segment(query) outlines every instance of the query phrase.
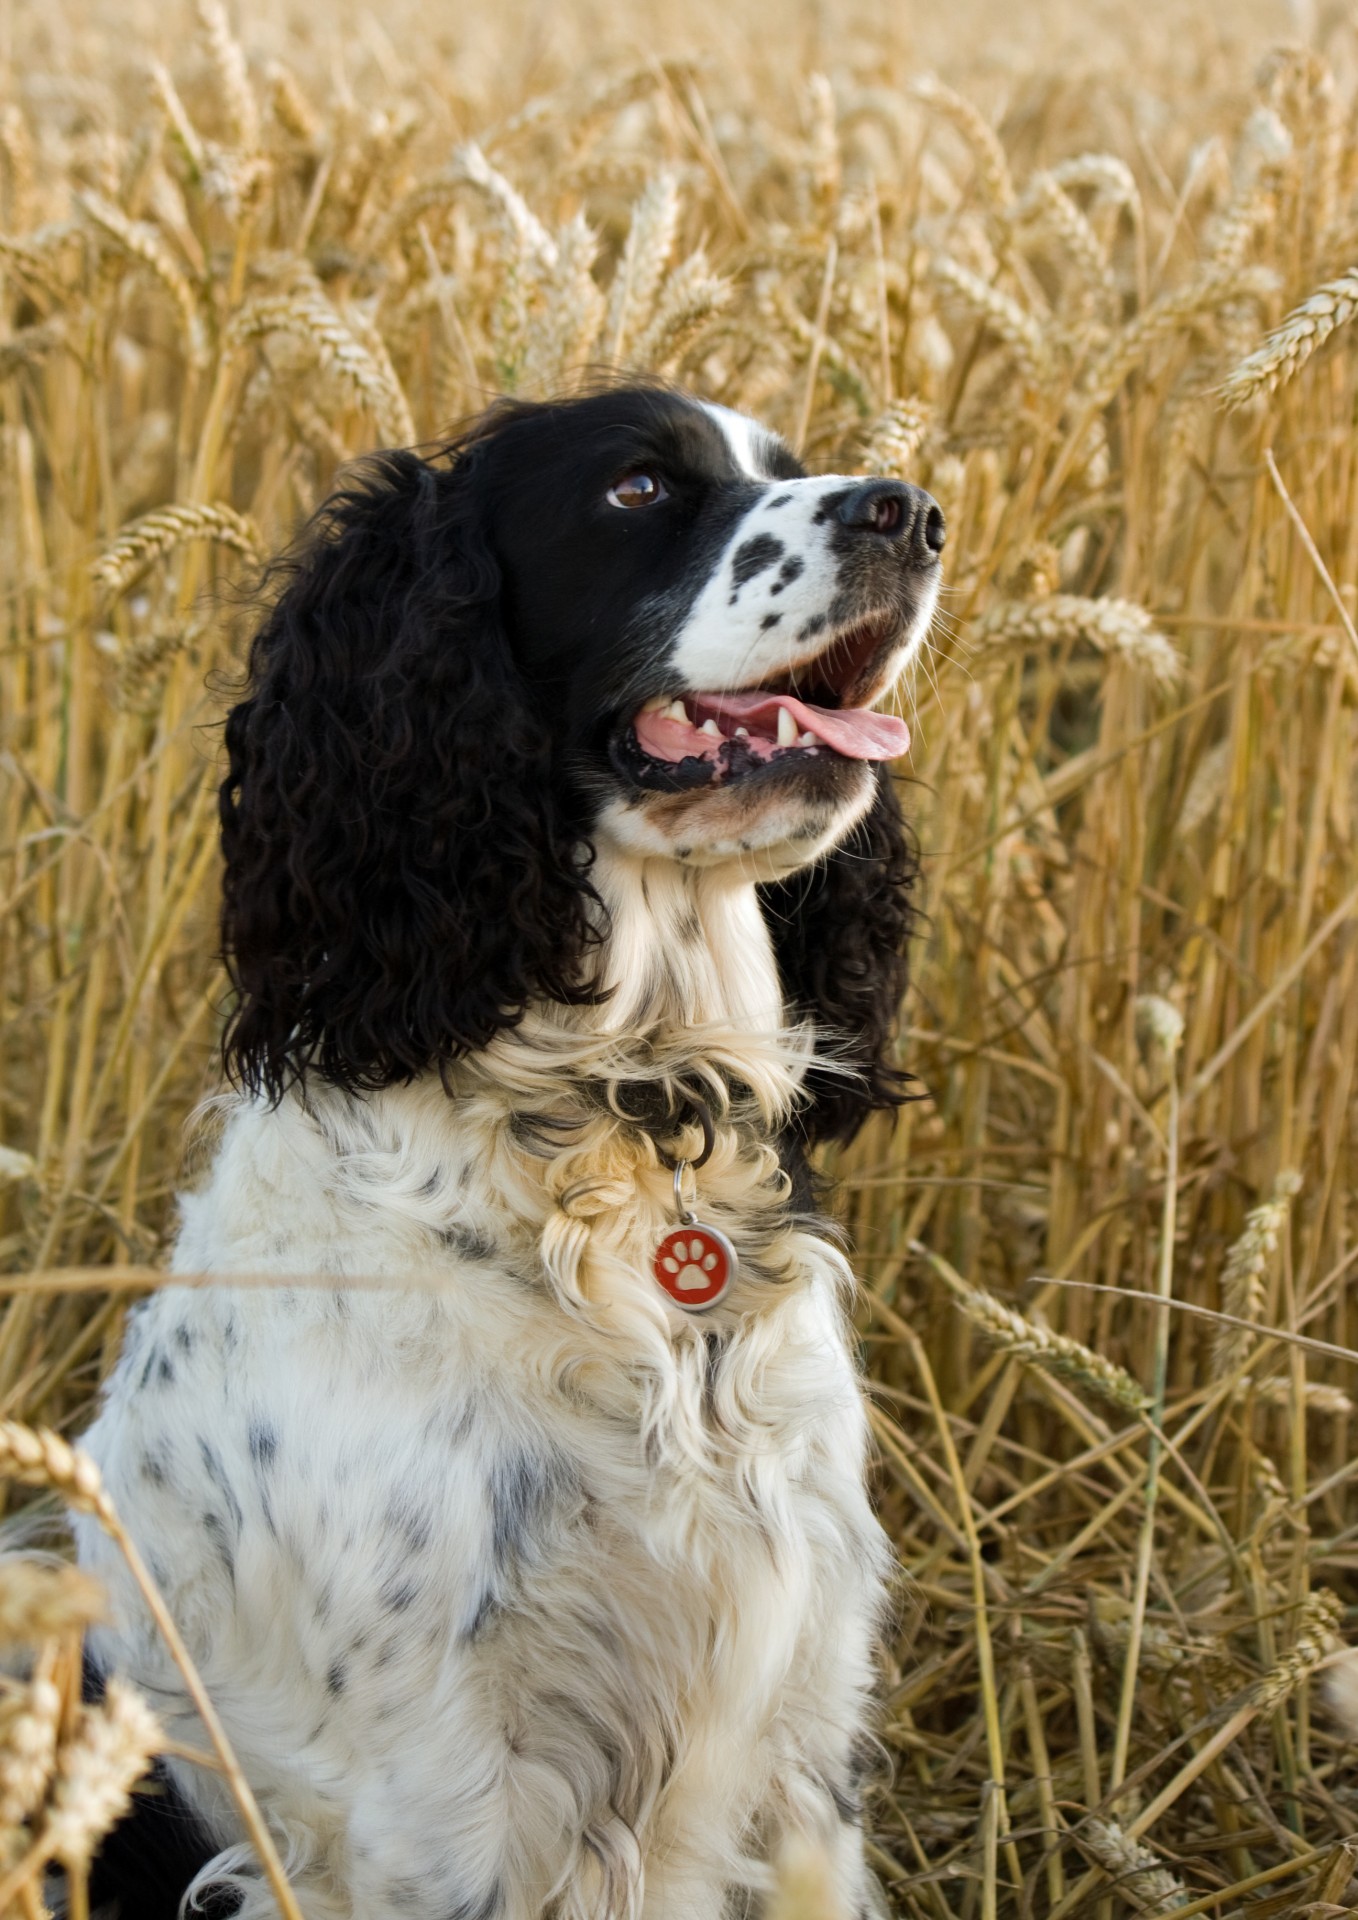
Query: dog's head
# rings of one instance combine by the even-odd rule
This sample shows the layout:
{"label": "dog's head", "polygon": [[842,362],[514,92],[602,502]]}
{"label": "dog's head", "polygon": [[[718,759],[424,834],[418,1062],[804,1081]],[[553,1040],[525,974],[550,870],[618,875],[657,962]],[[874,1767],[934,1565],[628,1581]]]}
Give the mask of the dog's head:
{"label": "dog's head", "polygon": [[593,850],[730,870],[763,885],[788,999],[835,1030],[864,1070],[855,1094],[825,1086],[809,1132],[849,1133],[869,1108],[898,1097],[882,1049],[898,990],[910,863],[885,765],[909,744],[902,722],[872,710],[923,640],[938,594],[943,518],[930,497],[895,480],[808,476],[783,443],[747,418],[664,389],[629,387],[551,405],[499,404],[432,460],[408,452],[378,456],[325,506],[251,650],[251,691],[228,718],[229,773],[222,790],[225,948],[240,998],[227,1038],[227,1063],[243,1082],[275,1092],[301,1070],[359,1089],[405,1079],[484,1045],[534,1000],[586,997],[600,921],[588,878]]}

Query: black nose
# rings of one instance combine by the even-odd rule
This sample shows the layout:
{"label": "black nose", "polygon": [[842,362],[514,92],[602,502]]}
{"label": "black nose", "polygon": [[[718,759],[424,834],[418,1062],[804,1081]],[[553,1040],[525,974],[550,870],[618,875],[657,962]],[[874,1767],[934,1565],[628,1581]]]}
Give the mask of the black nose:
{"label": "black nose", "polygon": [[891,479],[872,479],[851,490],[838,505],[837,518],[844,527],[873,534],[903,545],[913,563],[922,567],[931,564],[942,550],[946,539],[944,516],[936,501],[922,489]]}

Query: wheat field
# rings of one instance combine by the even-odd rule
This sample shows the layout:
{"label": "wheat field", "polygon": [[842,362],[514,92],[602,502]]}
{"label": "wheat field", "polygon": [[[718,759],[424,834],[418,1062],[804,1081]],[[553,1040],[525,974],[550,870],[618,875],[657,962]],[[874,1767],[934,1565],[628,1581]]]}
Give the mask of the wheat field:
{"label": "wheat field", "polygon": [[[817,467],[902,474],[931,488],[949,516],[946,609],[909,697],[915,744],[901,775],[923,854],[925,910],[900,1044],[923,1097],[840,1159],[841,1204],[857,1249],[882,1511],[902,1564],[869,1844],[892,1911],[924,1920],[1358,1913],[1358,1674],[1342,1650],[1358,1621],[1354,1270],[1358,1269],[1358,787],[1358,34],[1346,9],[956,6],[944,16],[805,4],[462,9],[146,5],[0,7],[0,1453],[12,1507],[64,1499],[121,1528],[88,1463],[69,1447],[116,1352],[123,1316],[165,1251],[189,1110],[213,1085],[225,982],[214,957],[216,725],[249,629],[248,584],[359,451],[431,438],[502,390],[545,396],[609,366],[657,372],[766,418]],[[22,1563],[0,1577],[0,1914],[41,1915],[45,1867],[65,1867],[74,1920],[87,1913],[85,1866],[158,1739],[145,1705],[126,1689],[79,1706],[79,1639],[99,1599],[73,1570]]]}

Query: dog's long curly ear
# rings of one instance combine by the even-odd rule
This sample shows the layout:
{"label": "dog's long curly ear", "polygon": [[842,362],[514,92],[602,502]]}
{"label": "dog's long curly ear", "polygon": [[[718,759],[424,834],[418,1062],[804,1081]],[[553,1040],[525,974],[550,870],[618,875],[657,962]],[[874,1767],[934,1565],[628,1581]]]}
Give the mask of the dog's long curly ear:
{"label": "dog's long curly ear", "polygon": [[873,1111],[898,1107],[909,1098],[910,1077],[890,1057],[893,1028],[907,981],[906,943],[916,916],[910,899],[918,863],[888,769],[881,767],[873,806],[846,842],[817,867],[760,891],[790,1009],[815,1021],[825,1054],[857,1070],[853,1076],[813,1066],[807,1081],[808,1102],[795,1123],[808,1146],[828,1140],[851,1141]]}
{"label": "dog's long curly ear", "polygon": [[323,507],[299,555],[282,564],[285,585],[251,648],[249,693],[227,719],[228,774],[219,792],[225,876],[222,945],[238,1000],[222,1046],[228,1073],[239,1083],[277,1099],[288,1082],[312,1072],[351,1090],[377,1088],[447,1064],[515,1021],[533,995],[577,999],[589,935],[585,864],[555,796],[546,730],[528,709],[499,619],[499,573],[480,525],[475,444],[447,466],[402,451],[376,457]]}

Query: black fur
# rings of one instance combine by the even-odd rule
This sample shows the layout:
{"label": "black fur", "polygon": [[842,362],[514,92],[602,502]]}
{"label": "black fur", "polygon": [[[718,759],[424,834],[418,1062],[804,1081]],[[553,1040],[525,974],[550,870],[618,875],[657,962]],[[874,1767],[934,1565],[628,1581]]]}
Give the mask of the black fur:
{"label": "black fur", "polygon": [[223,1044],[232,1077],[275,1098],[305,1068],[353,1091],[404,1081],[484,1045],[537,995],[564,1000],[578,996],[590,937],[583,909],[589,888],[575,833],[560,815],[549,732],[526,704],[500,622],[500,569],[486,542],[476,481],[479,451],[474,444],[435,462],[401,451],[377,457],[326,505],[301,554],[283,566],[287,584],[250,650],[251,695],[233,709],[225,729],[230,766],[219,796],[225,866],[222,929],[225,954],[238,1001]]}
{"label": "black fur", "polygon": [[[178,1920],[182,1897],[196,1875],[219,1850],[176,1791],[158,1762],[148,1780],[134,1793],[129,1811],[103,1840],[90,1873],[91,1908],[105,1920]],[[201,1920],[228,1920],[240,1903],[235,1893],[223,1890],[207,1896],[195,1911]],[[103,1698],[105,1678],[87,1658],[84,1669],[82,1690],[87,1701]]]}
{"label": "black fur", "polygon": [[837,1059],[855,1064],[861,1077],[849,1079],[841,1072],[813,1069],[806,1080],[810,1101],[794,1118],[805,1145],[852,1140],[873,1111],[896,1108],[908,1101],[912,1077],[894,1063],[892,1032],[908,978],[906,945],[917,914],[910,897],[918,874],[917,856],[888,767],[878,769],[875,805],[846,842],[812,870],[759,890],[772,933],[784,990],[792,1008],[814,1018],[822,1042],[835,1045]]}

